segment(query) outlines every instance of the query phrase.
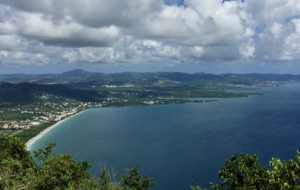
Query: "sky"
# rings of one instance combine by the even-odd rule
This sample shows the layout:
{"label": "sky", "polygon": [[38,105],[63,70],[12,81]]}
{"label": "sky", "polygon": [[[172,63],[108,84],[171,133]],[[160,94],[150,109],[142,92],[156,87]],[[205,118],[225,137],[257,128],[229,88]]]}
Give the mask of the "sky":
{"label": "sky", "polygon": [[106,72],[110,73],[128,71],[140,72],[175,71],[194,73],[198,72],[217,73],[283,73],[300,74],[300,0],[173,0],[0,0],[0,74],[19,73],[59,73],[79,68],[89,71]]}

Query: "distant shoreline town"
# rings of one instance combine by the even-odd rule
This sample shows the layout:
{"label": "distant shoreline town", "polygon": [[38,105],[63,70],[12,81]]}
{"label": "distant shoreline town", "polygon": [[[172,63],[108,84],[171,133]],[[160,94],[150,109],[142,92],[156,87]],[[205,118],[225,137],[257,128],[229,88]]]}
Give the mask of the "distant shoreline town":
{"label": "distant shoreline town", "polygon": [[[5,108],[0,110],[0,114],[6,114],[6,116],[15,117],[19,119],[15,119],[4,121],[0,121],[0,128],[2,133],[11,131],[5,136],[17,136],[23,132],[29,130],[33,129],[35,133],[31,133],[22,139],[28,142],[44,131],[48,128],[69,117],[86,110],[91,108],[108,107],[114,107],[119,106],[119,102],[127,103],[128,106],[145,106],[154,105],[171,104],[194,103],[199,103],[215,101],[216,100],[197,100],[163,99],[150,100],[144,99],[137,101],[131,102],[131,101],[118,98],[109,98],[105,99],[101,102],[79,102],[75,100],[59,96],[52,95],[48,94],[44,94],[37,99],[45,101],[49,99],[53,100],[57,99],[60,100],[59,103],[48,102],[44,103],[32,103],[28,105],[19,105],[12,108]],[[43,126],[41,128],[37,129],[39,126]]]}
{"label": "distant shoreline town", "polygon": [[[33,109],[27,109],[23,107],[3,110],[0,111],[0,113],[4,113],[6,112],[13,113],[17,112],[26,115],[32,115],[32,119],[26,119],[14,120],[4,123],[2,126],[3,129],[28,129],[34,126],[36,126],[49,122],[57,122],[62,120],[81,111],[94,107],[98,107],[102,106],[102,104],[87,102],[77,102],[73,100],[73,103],[71,99],[71,102],[66,102],[61,105],[56,103],[41,103],[33,104],[35,108]],[[49,96],[53,96],[51,95],[43,95],[40,99],[47,99]],[[51,111],[46,111],[42,109],[44,108],[48,108],[52,108]],[[57,96],[54,98],[62,98]]]}

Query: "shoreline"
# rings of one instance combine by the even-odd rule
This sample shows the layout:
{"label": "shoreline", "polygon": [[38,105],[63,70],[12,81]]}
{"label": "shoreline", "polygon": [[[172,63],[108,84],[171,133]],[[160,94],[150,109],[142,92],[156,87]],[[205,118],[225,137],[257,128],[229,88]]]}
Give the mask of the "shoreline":
{"label": "shoreline", "polygon": [[54,128],[66,120],[83,112],[88,110],[90,109],[86,109],[86,110],[81,111],[66,118],[48,127],[35,136],[33,137],[25,143],[26,149],[29,150],[30,150],[31,145],[37,140],[39,139],[52,129]]}
{"label": "shoreline", "polygon": [[[89,108],[85,110],[83,110],[66,118],[60,121],[59,121],[52,125],[48,127],[35,136],[28,140],[25,144],[27,150],[30,151],[30,148],[33,143],[35,143],[35,141],[39,139],[52,129],[54,128],[66,120],[81,113],[90,109],[91,109],[93,108]],[[102,108],[119,107],[129,107],[127,106],[108,106],[106,107],[106,106]],[[153,106],[151,105],[138,105],[141,106]],[[169,105],[167,104],[155,104],[158,105]],[[135,105],[134,105],[132,106],[137,106]]]}
{"label": "shoreline", "polygon": [[[60,121],[59,121],[52,125],[48,127],[35,136],[28,140],[25,144],[27,150],[30,150],[31,145],[37,140],[39,139],[52,129],[54,128],[66,120],[81,113],[90,109],[92,109],[93,108],[90,108],[83,110],[64,119]],[[149,106],[166,105],[172,105],[170,104],[156,104],[154,105],[137,105],[140,106]],[[129,107],[127,106],[106,106],[102,108],[117,107]],[[204,102],[186,102],[183,104],[190,103],[205,103],[206,101],[202,101]],[[206,98],[210,100],[207,102],[211,102],[218,101],[214,99],[212,100],[208,98]],[[138,106],[136,105],[131,105],[134,106]],[[177,98],[180,99],[182,98]],[[181,104],[183,103],[178,103]],[[183,97],[182,99],[184,99]],[[203,98],[201,99],[203,100]]]}
{"label": "shoreline", "polygon": [[[57,122],[54,124],[48,127],[35,136],[28,140],[25,144],[27,150],[30,150],[31,145],[37,140],[44,136],[44,135],[52,129],[54,128],[63,122],[68,119],[92,108],[88,108],[88,109],[83,110],[68,117],[62,120]],[[171,105],[173,104],[163,104],[145,105],[129,105],[129,107],[134,106],[149,106],[166,105]],[[201,100],[202,100],[208,99],[209,101],[207,102],[213,102],[218,100],[214,99],[210,99],[210,97],[206,97],[208,98],[201,98]],[[206,103],[206,101],[200,102],[196,102],[192,101],[193,102],[177,103],[175,104],[179,104],[196,103]],[[119,107],[128,107],[128,105],[124,106],[104,106],[101,108]],[[185,99],[183,98],[173,98],[176,99]],[[192,97],[191,99],[193,99]]]}

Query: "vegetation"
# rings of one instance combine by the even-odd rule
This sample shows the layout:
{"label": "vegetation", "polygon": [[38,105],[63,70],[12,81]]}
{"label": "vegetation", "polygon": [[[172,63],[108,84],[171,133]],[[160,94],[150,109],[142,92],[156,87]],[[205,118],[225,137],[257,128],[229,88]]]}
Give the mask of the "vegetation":
{"label": "vegetation", "polygon": [[15,135],[14,136],[19,138],[23,140],[25,142],[26,142],[32,138],[37,135],[44,130],[55,123],[56,122],[50,122],[42,124],[41,124],[37,126],[29,128],[30,129],[22,130],[22,132]]}
{"label": "vegetation", "polygon": [[[266,75],[257,75],[253,74],[244,75],[230,74],[218,75],[202,73],[191,74],[175,72],[177,73],[164,72],[146,73],[132,73],[128,72],[108,74],[91,72],[87,72],[82,70],[75,70],[59,74],[29,75],[22,74],[4,75],[0,75],[0,80],[5,82],[0,82],[0,105],[9,105],[13,103],[20,104],[25,104],[34,101],[36,96],[40,96],[41,92],[70,98],[78,101],[91,102],[99,102],[109,98],[135,99],[148,98],[172,98],[211,97],[245,97],[249,95],[248,93],[229,93],[225,90],[244,90],[255,89],[259,86],[272,85],[278,85],[273,81],[268,81],[268,77],[262,77]],[[291,79],[295,80],[299,76],[285,76],[284,79]],[[273,79],[282,79],[279,77],[270,77]],[[10,84],[6,82],[15,83]]]}
{"label": "vegetation", "polygon": [[[211,188],[215,190],[247,190],[251,189],[256,190],[293,190],[300,189],[300,152],[297,151],[295,159],[287,161],[283,161],[277,158],[273,158],[270,162],[270,167],[265,167],[260,165],[258,161],[258,155],[248,155],[242,154],[239,156],[234,154],[231,159],[225,161],[225,167],[219,170],[219,177],[224,181],[219,184],[211,183]],[[197,186],[191,188],[194,190],[205,190],[198,186]]]}
{"label": "vegetation", "polygon": [[[121,179],[120,181],[113,180],[110,173],[105,168],[98,179],[93,178],[87,171],[92,166],[88,161],[78,162],[71,155],[67,154],[52,155],[52,150],[55,144],[47,143],[45,147],[33,152],[40,162],[36,164],[30,154],[26,149],[24,142],[18,138],[10,137],[11,138],[2,137],[0,140],[0,189],[35,189],[39,190],[66,189],[126,190],[147,190],[156,184],[150,178],[141,176],[138,171],[139,165],[129,168],[126,174],[120,175]],[[300,152],[297,152],[295,158],[288,161],[283,161],[277,158],[273,158],[270,162],[270,167],[261,166],[258,161],[258,155],[248,155],[244,154],[236,155],[225,161],[225,167],[219,170],[219,176],[222,180],[220,184],[211,183],[211,189],[218,190],[247,190],[251,189],[262,190],[291,190],[300,189]],[[192,186],[191,190],[205,190],[198,186]]]}
{"label": "vegetation", "polygon": [[103,170],[100,178],[96,180],[87,172],[91,165],[88,161],[78,162],[71,155],[67,154],[52,155],[52,150],[55,144],[47,143],[45,147],[34,152],[35,157],[39,159],[40,164],[36,165],[30,154],[26,149],[24,142],[17,138],[10,138],[2,137],[0,140],[0,189],[20,189],[53,190],[76,189],[117,190],[147,190],[155,184],[150,178],[141,176],[138,171],[139,166],[134,166],[133,168],[129,168],[128,173],[121,175],[122,181],[118,182],[112,181],[109,173],[107,170]]}
{"label": "vegetation", "polygon": [[203,73],[198,73],[192,74],[176,72],[154,72],[140,73],[134,72],[112,73],[107,73],[89,72],[78,69],[77,69],[59,74],[43,74],[39,75],[21,74],[8,74],[0,75],[0,80],[13,83],[19,83],[32,81],[33,83],[46,84],[65,84],[71,87],[81,87],[85,88],[89,86],[116,85],[132,84],[145,86],[145,84],[166,83],[173,85],[179,84],[175,82],[188,83],[196,82],[198,84],[216,83],[223,84],[242,84],[247,85],[261,83],[268,81],[279,81],[300,80],[300,75],[282,74],[220,74],[222,75]]}
{"label": "vegetation", "polygon": [[104,96],[94,91],[75,89],[71,89],[67,87],[60,85],[46,85],[29,83],[25,83],[13,84],[4,82],[0,82],[0,105],[9,106],[27,104],[35,102],[41,102],[38,97],[42,96],[44,94],[51,94],[67,98],[71,98],[80,101],[91,102],[99,102]]}

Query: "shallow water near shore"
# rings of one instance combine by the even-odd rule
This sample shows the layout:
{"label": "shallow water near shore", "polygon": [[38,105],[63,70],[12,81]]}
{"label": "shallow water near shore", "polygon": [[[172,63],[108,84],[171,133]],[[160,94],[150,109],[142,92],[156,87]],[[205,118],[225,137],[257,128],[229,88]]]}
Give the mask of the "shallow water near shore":
{"label": "shallow water near shore", "polygon": [[141,164],[140,172],[157,182],[153,189],[163,190],[176,189],[188,189],[193,185],[200,185],[208,188],[211,181],[218,182],[218,170],[224,166],[224,160],[231,158],[232,154],[243,152],[249,154],[258,153],[261,165],[267,165],[273,156],[286,160],[294,157],[297,149],[300,149],[300,83],[292,83],[275,87],[268,87],[256,92],[265,94],[243,98],[237,98],[219,99],[215,102],[206,103],[141,107],[130,107],[100,108],[88,110],[61,123],[31,145],[30,149],[35,150],[44,146],[46,142],[54,142],[58,144],[54,150],[55,154],[62,153],[71,153],[78,161],[89,160],[92,164],[91,173],[95,176],[99,176],[101,168],[105,165],[110,170],[111,168],[121,174],[125,172],[126,167]]}

